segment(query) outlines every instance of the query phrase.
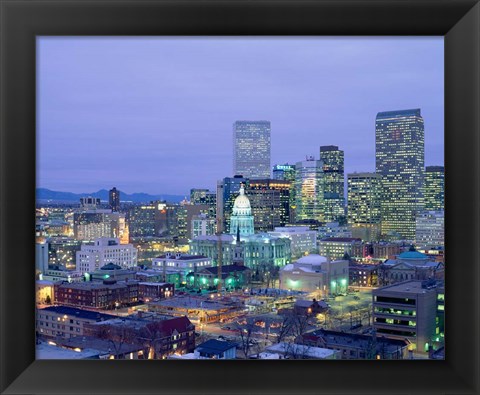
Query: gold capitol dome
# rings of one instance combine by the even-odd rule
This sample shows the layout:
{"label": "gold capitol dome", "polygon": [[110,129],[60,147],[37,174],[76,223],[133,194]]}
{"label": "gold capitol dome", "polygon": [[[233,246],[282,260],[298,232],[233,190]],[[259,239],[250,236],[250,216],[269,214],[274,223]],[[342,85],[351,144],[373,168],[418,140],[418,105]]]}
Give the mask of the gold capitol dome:
{"label": "gold capitol dome", "polygon": [[240,193],[236,198],[234,202],[234,208],[233,206],[234,211],[239,210],[251,209],[251,207],[250,202],[248,198],[245,194],[244,186],[242,185],[240,189]]}

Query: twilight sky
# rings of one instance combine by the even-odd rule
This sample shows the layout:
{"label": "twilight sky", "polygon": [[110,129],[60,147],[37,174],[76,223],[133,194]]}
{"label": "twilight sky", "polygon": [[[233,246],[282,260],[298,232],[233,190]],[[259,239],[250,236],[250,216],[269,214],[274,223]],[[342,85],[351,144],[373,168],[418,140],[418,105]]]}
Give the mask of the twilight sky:
{"label": "twilight sky", "polygon": [[354,37],[282,38],[163,38],[126,38],[118,37],[100,38],[42,37],[37,40],[37,187],[80,193],[87,193],[114,186],[125,192],[188,194],[190,188],[215,188],[216,180],[232,175],[233,158],[232,127],[235,120],[271,120],[272,164],[298,162],[310,154],[319,159],[319,145],[337,145],[345,151],[345,172],[375,171],[375,119],[377,112],[421,107],[425,125],[425,165],[442,165],[444,145],[444,92],[443,37],[367,38]]}

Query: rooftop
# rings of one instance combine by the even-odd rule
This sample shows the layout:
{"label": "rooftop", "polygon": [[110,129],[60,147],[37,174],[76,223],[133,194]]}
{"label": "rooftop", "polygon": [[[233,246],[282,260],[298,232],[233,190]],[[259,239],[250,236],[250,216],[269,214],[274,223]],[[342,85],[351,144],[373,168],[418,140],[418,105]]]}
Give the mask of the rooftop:
{"label": "rooftop", "polygon": [[122,268],[122,267],[113,263],[108,263],[100,268],[100,270],[121,270]]}
{"label": "rooftop", "polygon": [[[93,337],[82,337],[78,336],[59,341],[60,345],[64,347],[73,349],[76,348],[81,349],[82,351],[86,349],[95,350],[98,352],[107,353],[114,353],[115,349],[116,352],[121,354],[133,352],[141,350],[144,348],[143,346],[135,345],[124,342],[113,342],[113,345],[111,340],[106,340]],[[115,347],[111,346],[115,345]]]}
{"label": "rooftop", "polygon": [[192,330],[194,327],[190,320],[185,316],[180,317],[158,317],[158,319],[130,318],[132,317],[120,318],[110,320],[95,324],[100,326],[107,325],[133,328],[134,330],[138,330],[142,328],[152,328],[161,335],[169,335],[175,331],[175,330],[180,333],[188,330]]}
{"label": "rooftop", "polygon": [[36,359],[59,359],[63,360],[70,359],[68,360],[77,359],[98,359],[100,352],[96,350],[90,349],[84,349],[79,352],[59,347],[53,344],[43,343],[36,345]]}
{"label": "rooftop", "polygon": [[326,242],[352,242],[361,241],[361,239],[359,238],[340,237],[339,237],[332,237],[328,238],[324,238],[319,241]]}
{"label": "rooftop", "polygon": [[[222,275],[226,274],[227,275],[231,273],[240,272],[250,270],[248,267],[242,265],[238,265],[232,264],[234,265],[222,265],[221,269],[222,271]],[[214,266],[216,267],[206,267],[200,270],[202,271],[206,271],[214,275],[218,275],[218,266]]]}
{"label": "rooftop", "polygon": [[[334,345],[361,348],[369,348],[373,340],[373,335],[366,335],[349,333],[319,329],[321,330],[316,330],[303,335],[303,340],[313,340],[321,338],[325,341],[325,345],[331,346]],[[391,339],[384,337],[376,336],[376,342],[382,347],[391,347],[395,349],[407,346],[408,342],[404,340]]]}
{"label": "rooftop", "polygon": [[55,286],[62,288],[83,290],[102,289],[106,288],[111,289],[117,289],[126,287],[129,284],[138,284],[138,280],[130,280],[128,281],[120,281],[116,282],[112,281],[112,283],[99,282],[91,281],[87,282],[63,283]]}
{"label": "rooftop", "polygon": [[430,291],[432,287],[428,288],[425,285],[424,281],[418,281],[412,280],[414,281],[407,281],[379,288],[373,291],[374,294],[378,292],[386,291],[393,292],[399,292],[413,294],[422,294]]}
{"label": "rooftop", "polygon": [[337,351],[324,348],[314,347],[298,344],[282,342],[270,346],[265,349],[267,352],[285,354],[289,355],[291,354],[300,356],[304,356],[310,358],[319,359],[323,359],[332,358],[337,352]]}
{"label": "rooftop", "polygon": [[301,264],[320,264],[328,261],[329,260],[325,257],[317,254],[312,254],[305,256],[297,260],[296,263]]}
{"label": "rooftop", "polygon": [[216,310],[228,308],[228,306],[224,304],[209,300],[201,298],[189,297],[176,297],[156,302],[150,303],[150,305],[155,305],[164,307],[179,308],[191,309],[208,310]]}
{"label": "rooftop", "polygon": [[412,251],[410,250],[399,254],[398,258],[400,259],[413,260],[426,260],[430,258],[426,255],[422,253],[417,251]]}
{"label": "rooftop", "polygon": [[111,319],[116,318],[116,316],[77,308],[64,306],[50,306],[42,309],[38,309],[38,312],[49,312],[61,315],[66,315],[71,317],[75,317],[89,320],[93,320],[98,321]]}
{"label": "rooftop", "polygon": [[[180,260],[186,261],[189,260],[206,259],[210,259],[208,257],[201,255],[189,255],[181,254],[183,255],[178,255],[170,254],[172,255],[166,254],[164,254],[156,257],[159,259],[163,259]],[[211,237],[215,237],[217,236],[213,236]]]}
{"label": "rooftop", "polygon": [[196,351],[216,354],[217,353],[222,353],[233,348],[236,348],[237,344],[232,342],[223,341],[212,339],[209,340],[197,346]]}

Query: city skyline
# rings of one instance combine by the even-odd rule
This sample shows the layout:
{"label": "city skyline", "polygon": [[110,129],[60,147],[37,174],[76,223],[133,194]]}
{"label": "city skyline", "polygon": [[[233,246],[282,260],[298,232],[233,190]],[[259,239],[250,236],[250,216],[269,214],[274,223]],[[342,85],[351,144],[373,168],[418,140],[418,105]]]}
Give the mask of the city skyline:
{"label": "city skyline", "polygon": [[[260,39],[230,38],[127,38],[40,38],[38,56],[39,74],[37,187],[80,193],[116,186],[120,190],[128,192],[187,194],[191,188],[207,188],[214,191],[217,180],[232,176],[232,123],[242,120],[266,120],[271,122],[271,165],[303,161],[307,154],[319,159],[319,146],[335,145],[345,152],[345,175],[354,172],[371,172],[375,170],[375,118],[378,112],[420,108],[425,122],[425,166],[443,165],[443,38],[264,38]],[[371,61],[380,52],[382,56]]]}

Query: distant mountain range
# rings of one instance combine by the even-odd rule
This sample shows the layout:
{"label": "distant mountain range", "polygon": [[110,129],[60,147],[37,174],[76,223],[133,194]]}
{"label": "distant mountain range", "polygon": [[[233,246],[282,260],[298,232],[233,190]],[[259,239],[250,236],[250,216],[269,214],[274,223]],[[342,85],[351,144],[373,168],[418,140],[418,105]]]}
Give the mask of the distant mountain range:
{"label": "distant mountain range", "polygon": [[[49,200],[59,202],[79,202],[80,197],[90,197],[99,198],[103,201],[108,201],[109,197],[109,191],[104,189],[90,193],[82,193],[78,194],[69,192],[54,191],[44,188],[36,188],[36,200]],[[147,203],[151,201],[162,200],[174,203],[182,201],[185,197],[184,195],[170,195],[166,194],[158,195],[152,195],[145,193],[139,193],[127,194],[121,191],[120,192],[120,198],[121,202]]]}

